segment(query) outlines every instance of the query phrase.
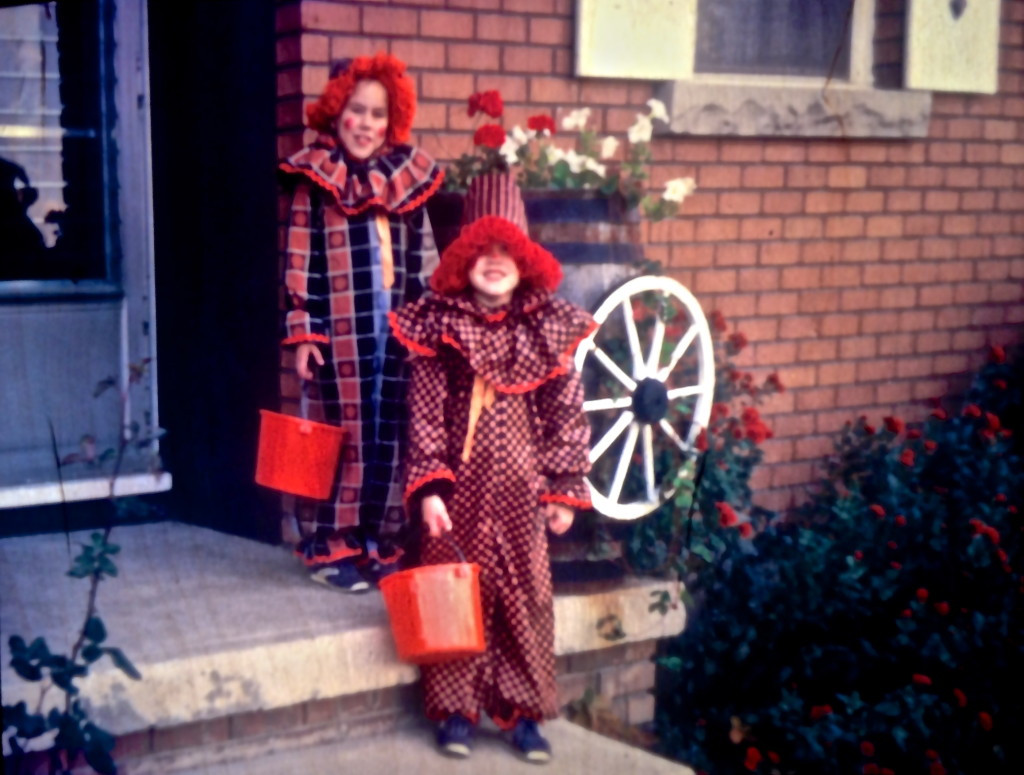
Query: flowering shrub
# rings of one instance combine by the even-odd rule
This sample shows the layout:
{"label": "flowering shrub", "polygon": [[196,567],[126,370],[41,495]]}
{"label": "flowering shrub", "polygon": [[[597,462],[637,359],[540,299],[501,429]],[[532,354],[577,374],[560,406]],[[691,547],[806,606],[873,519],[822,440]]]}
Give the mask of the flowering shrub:
{"label": "flowering shrub", "polygon": [[[667,121],[664,104],[654,99],[647,101],[648,112],[637,114],[637,120],[628,130],[623,159],[616,159],[621,143],[612,135],[599,140],[596,133],[587,127],[591,111],[588,107],[572,111],[562,121],[562,131],[578,132],[575,148],[565,150],[554,142],[556,124],[551,116],[541,114],[529,117],[525,129],[519,126],[507,130],[499,123],[483,123],[473,132],[473,153],[464,154],[451,165],[446,184],[450,190],[464,190],[472,178],[489,173],[518,170],[520,186],[530,189],[593,189],[607,196],[619,195],[624,199],[627,209],[639,207],[642,213],[655,221],[674,215],[683,201],[696,188],[692,178],[677,178],[669,182],[659,198],[647,194],[647,165],[651,158],[649,145],[655,121]],[[467,106],[468,115],[501,119],[505,110],[500,92],[492,90],[470,95]]]}
{"label": "flowering shrub", "polygon": [[717,533],[723,549],[694,578],[694,610],[685,633],[665,646],[660,658],[658,725],[665,751],[708,773],[896,773],[900,775],[1022,772],[1024,752],[1017,732],[1024,727],[1024,699],[1011,676],[1024,657],[1024,590],[1021,545],[1024,472],[1015,431],[1021,429],[1021,375],[995,347],[957,412],[937,401],[927,421],[911,426],[898,417],[885,417],[876,425],[863,416],[841,430],[822,486],[791,518],[756,521],[753,541],[736,541],[733,519],[736,492],[697,497],[719,500]]}

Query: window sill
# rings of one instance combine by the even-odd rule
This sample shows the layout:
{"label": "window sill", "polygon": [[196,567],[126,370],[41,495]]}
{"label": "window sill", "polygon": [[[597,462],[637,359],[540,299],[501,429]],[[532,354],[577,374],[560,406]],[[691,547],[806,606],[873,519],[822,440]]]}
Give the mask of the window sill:
{"label": "window sill", "polygon": [[825,92],[819,82],[788,82],[751,79],[742,83],[715,78],[703,78],[695,81],[672,81],[661,86],[657,95],[665,104],[670,118],[667,128],[660,128],[659,135],[675,134],[762,137],[920,138],[927,136],[931,106],[931,93],[922,91],[884,90],[846,84],[833,84]]}

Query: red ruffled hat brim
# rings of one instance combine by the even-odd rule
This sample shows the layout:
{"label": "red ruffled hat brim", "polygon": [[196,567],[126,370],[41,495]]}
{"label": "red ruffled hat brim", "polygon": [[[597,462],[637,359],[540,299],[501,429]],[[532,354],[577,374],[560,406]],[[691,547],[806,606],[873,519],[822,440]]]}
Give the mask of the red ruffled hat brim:
{"label": "red ruffled hat brim", "polygon": [[532,240],[516,225],[504,218],[489,215],[482,217],[463,227],[459,235],[443,253],[439,267],[431,277],[430,286],[436,293],[450,295],[461,293],[469,286],[469,273],[476,260],[494,244],[502,244],[516,263],[520,274],[520,284],[525,287],[543,289],[552,292],[557,289],[562,279],[562,270],[560,264],[551,253]]}

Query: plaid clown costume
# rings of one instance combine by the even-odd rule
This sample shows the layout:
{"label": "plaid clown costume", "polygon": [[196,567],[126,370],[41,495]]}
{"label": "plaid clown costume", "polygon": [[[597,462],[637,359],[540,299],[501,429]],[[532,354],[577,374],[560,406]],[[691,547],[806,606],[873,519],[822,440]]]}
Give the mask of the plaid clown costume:
{"label": "plaid clown costume", "polygon": [[[392,329],[413,356],[408,398],[410,415],[405,495],[413,509],[427,494],[442,495],[451,520],[454,539],[470,561],[481,565],[481,597],[487,649],[478,656],[422,667],[427,716],[440,722],[456,713],[476,723],[484,711],[506,730],[522,719],[542,720],[556,715],[553,603],[545,521],[538,511],[546,501],[587,508],[591,500],[583,477],[588,471],[589,426],[582,412],[583,390],[571,359],[578,343],[594,329],[590,314],[552,295],[548,288],[521,284],[508,304],[496,309],[480,306],[470,291],[445,288],[445,264],[462,249],[472,252],[491,235],[525,264],[542,252],[561,276],[554,258],[528,240],[518,223],[493,219],[475,232],[481,243],[467,242],[467,228],[446,252],[431,284],[438,292],[391,314]],[[421,553],[424,564],[452,562],[456,559],[448,541],[425,538]]]}
{"label": "plaid clown costume", "polygon": [[438,259],[424,203],[440,186],[444,173],[424,151],[402,144],[364,161],[353,160],[331,137],[322,135],[318,141],[285,160],[278,169],[293,192],[287,233],[284,284],[287,308],[283,344],[287,351],[304,341],[318,344],[326,361],[309,388],[309,416],[345,428],[339,475],[326,502],[299,501],[296,512],[304,536],[296,550],[308,566],[364,556],[368,540],[379,546],[378,559],[395,558],[396,538],[404,522],[399,447],[404,434],[406,376],[402,350],[388,333],[387,312],[419,298]]}

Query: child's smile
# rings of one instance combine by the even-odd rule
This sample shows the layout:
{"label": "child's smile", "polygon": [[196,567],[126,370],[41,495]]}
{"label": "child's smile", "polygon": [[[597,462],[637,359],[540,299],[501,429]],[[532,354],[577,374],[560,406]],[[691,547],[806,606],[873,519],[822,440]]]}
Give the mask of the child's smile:
{"label": "child's smile", "polygon": [[387,92],[382,84],[373,80],[363,80],[358,83],[340,115],[338,127],[339,137],[350,155],[358,159],[366,159],[373,155],[384,143],[388,124],[388,113]]}
{"label": "child's smile", "polygon": [[479,257],[469,272],[469,279],[477,302],[486,307],[497,307],[509,302],[519,282],[520,276],[517,264],[507,251],[504,245],[495,244]]}

